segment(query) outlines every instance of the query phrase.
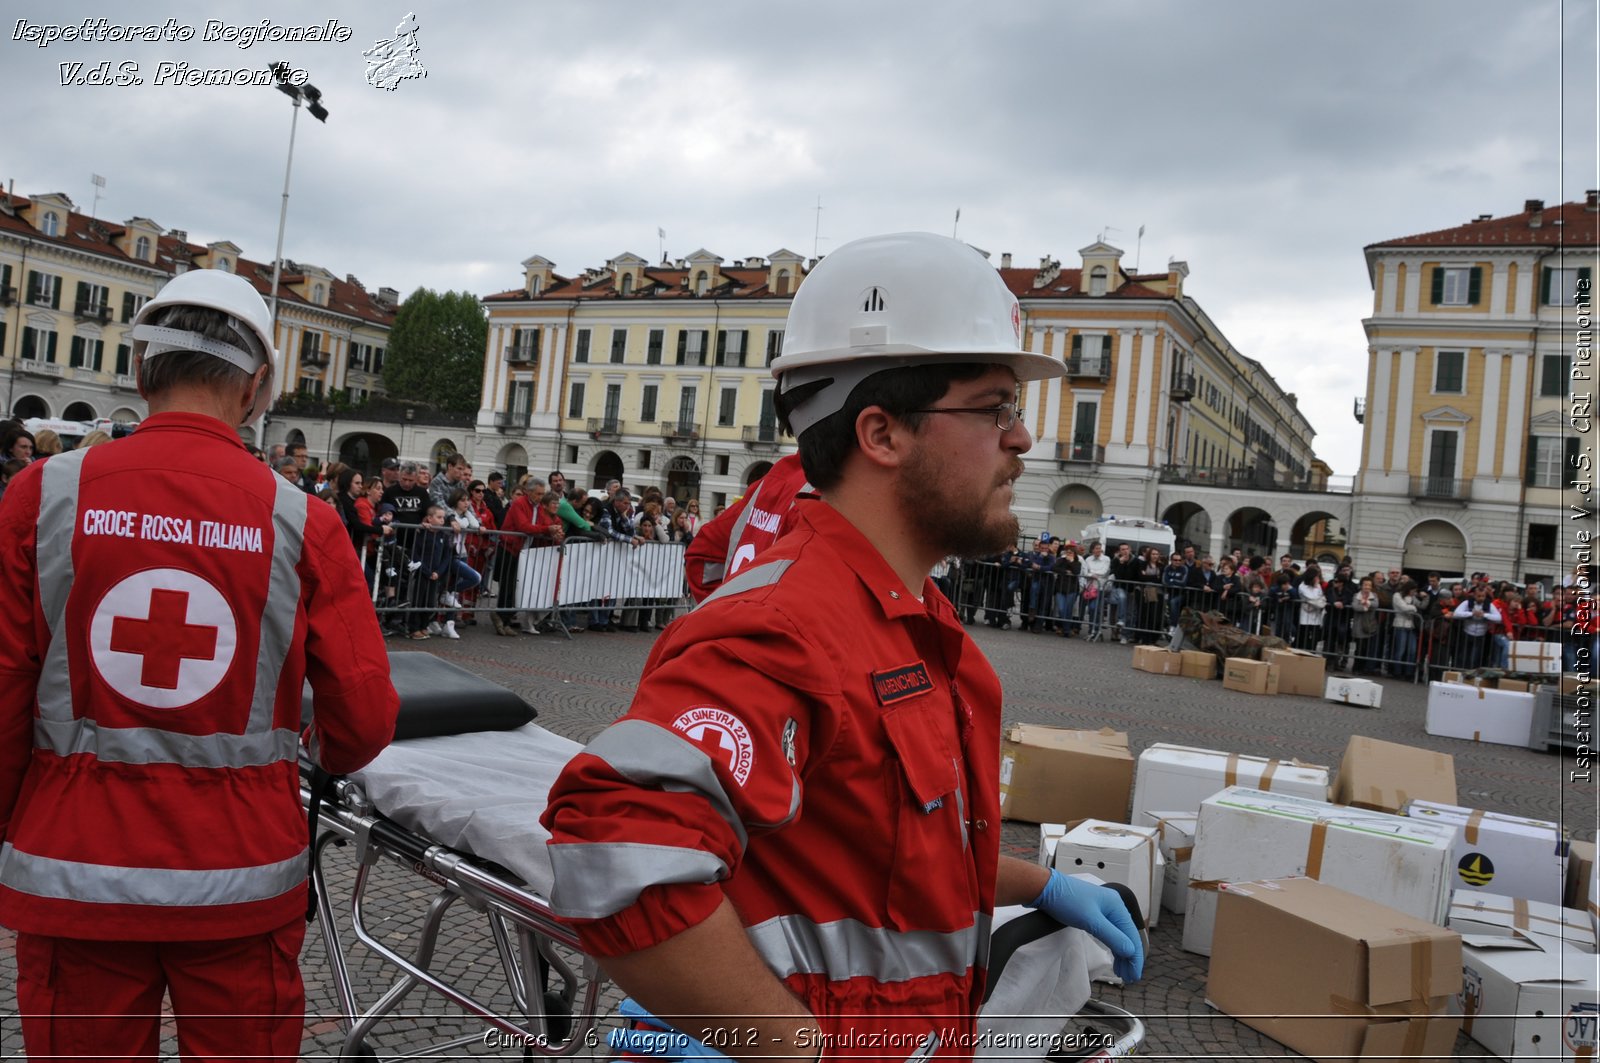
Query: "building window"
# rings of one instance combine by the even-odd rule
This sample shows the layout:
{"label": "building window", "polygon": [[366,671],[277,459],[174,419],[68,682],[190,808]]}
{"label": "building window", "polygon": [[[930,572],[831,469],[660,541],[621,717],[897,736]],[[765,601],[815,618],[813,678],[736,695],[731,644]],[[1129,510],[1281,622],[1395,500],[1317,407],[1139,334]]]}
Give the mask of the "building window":
{"label": "building window", "polygon": [[300,357],[302,365],[314,365],[322,361],[322,356],[320,352],[320,334],[309,330],[303,330],[300,348]]}
{"label": "building window", "polygon": [[1532,523],[1528,524],[1527,546],[1527,555],[1528,559],[1554,560],[1557,552],[1558,526],[1549,524]]}
{"label": "building window", "polygon": [[60,216],[53,211],[44,213],[41,223],[41,231],[45,236],[55,237],[59,235],[61,226]]}
{"label": "building window", "polygon": [[610,359],[612,363],[619,364],[624,361],[626,348],[627,334],[626,329],[616,328],[612,330]]}
{"label": "building window", "polygon": [[633,278],[632,274],[626,273],[621,277],[620,294],[625,297],[631,295],[633,291]]}
{"label": "building window", "polygon": [[768,332],[766,348],[766,364],[770,365],[775,358],[781,355],[784,331],[780,329],[773,329]]}
{"label": "building window", "polygon": [[217,259],[217,269],[223,272],[232,272],[232,267],[231,261],[225,257]]}
{"label": "building window", "polygon": [[698,296],[702,296],[706,294],[708,287],[709,280],[707,272],[701,271],[695,275],[694,286],[694,294]]}
{"label": "building window", "polygon": [[701,366],[705,365],[705,348],[707,336],[707,329],[686,329],[679,332],[677,355],[677,364]]}
{"label": "building window", "polygon": [[789,270],[782,269],[777,272],[775,283],[774,294],[782,296],[789,294],[790,276]]}
{"label": "building window", "polygon": [[69,354],[69,366],[73,368],[84,368],[98,372],[101,367],[103,351],[103,340],[89,340],[84,337],[75,336],[71,338]]}
{"label": "building window", "polygon": [[1565,394],[1567,381],[1571,372],[1571,355],[1560,355],[1548,354],[1543,356],[1541,362],[1540,397],[1559,397]]}
{"label": "building window", "polygon": [[744,366],[747,336],[747,330],[718,330],[717,339],[716,366]]}
{"label": "building window", "polygon": [[1103,266],[1096,266],[1091,270],[1089,292],[1090,296],[1101,296],[1106,294],[1108,282],[1108,270]]}
{"label": "building window", "polygon": [[1431,299],[1432,305],[1455,306],[1478,305],[1481,299],[1481,267],[1435,267],[1432,277]]}
{"label": "building window", "polygon": [[590,335],[590,329],[580,329],[577,334],[573,361],[577,363],[587,363],[589,359]]}
{"label": "building window", "polygon": [[97,316],[109,306],[109,289],[105,286],[79,281],[76,287],[75,313],[82,316],[92,317]]}
{"label": "building window", "polygon": [[134,246],[134,257],[139,259],[148,261],[150,256],[151,243],[149,237],[141,236],[136,239]]}
{"label": "building window", "polygon": [[1455,394],[1464,393],[1464,373],[1465,351],[1435,351],[1435,369],[1434,392]]}
{"label": "building window", "polygon": [[371,368],[372,372],[377,373],[382,371],[385,352],[385,348],[381,347],[374,347]]}
{"label": "building window", "polygon": [[652,329],[648,331],[646,364],[655,365],[661,364],[664,341],[664,329]]}
{"label": "building window", "polygon": [[1554,488],[1562,486],[1563,478],[1563,463],[1565,452],[1569,449],[1576,451],[1577,437],[1566,438],[1559,436],[1530,436],[1525,480],[1528,486]]}
{"label": "building window", "polygon": [[62,282],[60,277],[37,271],[29,271],[28,302],[33,305],[47,306],[59,310]]}
{"label": "building window", "polygon": [[319,378],[303,378],[299,380],[298,390],[303,394],[320,397],[323,393],[323,381]]}
{"label": "building window", "polygon": [[320,283],[313,286],[312,293],[312,301],[320,306],[324,301],[324,286]]}
{"label": "building window", "polygon": [[1545,306],[1570,306],[1574,304],[1575,296],[1580,284],[1587,290],[1590,274],[1589,267],[1569,268],[1545,267],[1542,272],[1540,301]]}
{"label": "building window", "polygon": [[584,405],[584,398],[585,386],[583,382],[573,382],[569,394],[568,418],[578,418],[582,416]]}
{"label": "building window", "polygon": [[657,418],[657,407],[659,386],[655,384],[646,384],[641,387],[640,420],[646,423],[654,423]]}
{"label": "building window", "polygon": [[718,426],[727,427],[734,425],[738,393],[736,388],[722,388],[719,395]]}
{"label": "building window", "polygon": [[21,341],[21,358],[54,363],[57,349],[57,335],[54,331],[42,330],[28,326],[24,326]]}
{"label": "building window", "polygon": [[148,299],[147,296],[125,291],[122,298],[120,322],[124,324],[130,323]]}
{"label": "building window", "polygon": [[116,356],[116,364],[115,373],[119,376],[126,376],[131,375],[131,345],[127,343],[117,345]]}
{"label": "building window", "polygon": [[1072,439],[1072,456],[1074,460],[1083,461],[1094,460],[1097,435],[1098,401],[1080,400],[1075,405]]}
{"label": "building window", "polygon": [[696,386],[683,386],[680,391],[680,398],[677,422],[681,430],[686,432],[692,430],[696,419],[697,391]]}
{"label": "building window", "polygon": [[616,431],[619,425],[622,384],[607,384],[605,391],[603,409],[603,421],[607,431]]}

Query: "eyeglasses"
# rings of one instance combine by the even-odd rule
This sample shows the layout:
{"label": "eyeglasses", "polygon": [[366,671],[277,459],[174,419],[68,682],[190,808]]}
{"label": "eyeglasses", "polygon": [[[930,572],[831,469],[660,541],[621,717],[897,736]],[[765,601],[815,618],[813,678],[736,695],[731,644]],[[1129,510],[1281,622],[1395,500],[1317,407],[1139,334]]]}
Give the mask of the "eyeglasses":
{"label": "eyeglasses", "polygon": [[990,407],[965,407],[931,408],[904,411],[908,413],[960,413],[993,415],[996,429],[1003,432],[1011,430],[1025,413],[1018,402],[1009,402]]}

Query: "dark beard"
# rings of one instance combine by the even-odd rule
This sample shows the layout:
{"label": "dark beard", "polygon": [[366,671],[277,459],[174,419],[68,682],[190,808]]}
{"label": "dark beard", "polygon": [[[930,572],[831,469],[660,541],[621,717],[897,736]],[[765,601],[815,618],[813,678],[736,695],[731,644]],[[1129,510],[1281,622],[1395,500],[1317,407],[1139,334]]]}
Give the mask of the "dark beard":
{"label": "dark beard", "polygon": [[[1015,545],[1020,531],[1020,522],[1014,513],[1007,511],[1003,518],[984,523],[989,503],[987,497],[963,494],[954,499],[944,498],[930,499],[926,485],[948,483],[943,463],[931,458],[924,450],[908,464],[896,487],[896,503],[907,510],[924,514],[919,524],[923,540],[937,547],[942,554],[968,560],[989,556]],[[1018,458],[1014,475],[1021,475],[1021,462]]]}

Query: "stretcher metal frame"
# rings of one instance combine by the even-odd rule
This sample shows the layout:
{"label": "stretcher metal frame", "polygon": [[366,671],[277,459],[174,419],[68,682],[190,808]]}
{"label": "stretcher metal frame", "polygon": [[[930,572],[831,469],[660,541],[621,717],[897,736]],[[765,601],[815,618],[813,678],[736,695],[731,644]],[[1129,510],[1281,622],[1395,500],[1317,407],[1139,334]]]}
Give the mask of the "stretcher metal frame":
{"label": "stretcher metal frame", "polygon": [[[435,843],[394,823],[375,809],[358,783],[338,778],[321,800],[311,863],[311,888],[346,1031],[339,1059],[377,1059],[366,1040],[418,986],[426,986],[510,1037],[526,1059],[576,1056],[599,1045],[596,1008],[603,981],[596,961],[584,954],[575,935],[554,917],[547,900],[460,852]],[[505,1016],[470,993],[451,984],[433,967],[442,921],[458,900],[485,918],[508,989],[522,1020]],[[373,869],[384,859],[408,870],[437,886],[409,956],[382,941],[368,925],[366,897]],[[348,905],[356,939],[401,973],[376,1002],[363,1009],[352,983],[323,861],[329,846],[352,847],[357,867]],[[389,1058],[432,1056],[484,1040],[487,1031],[478,1031]],[[309,810],[313,799],[310,781],[302,765],[301,806]],[[555,946],[565,946],[581,957],[576,971]],[[546,989],[546,971],[555,976],[555,989]]]}

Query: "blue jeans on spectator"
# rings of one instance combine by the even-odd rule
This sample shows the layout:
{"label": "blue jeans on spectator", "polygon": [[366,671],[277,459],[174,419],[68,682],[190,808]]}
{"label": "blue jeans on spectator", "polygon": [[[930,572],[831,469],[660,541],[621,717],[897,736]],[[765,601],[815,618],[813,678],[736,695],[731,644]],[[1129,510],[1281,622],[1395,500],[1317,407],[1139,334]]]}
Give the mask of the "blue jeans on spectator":
{"label": "blue jeans on spectator", "polygon": [[456,558],[452,565],[453,582],[450,589],[456,593],[460,593],[470,591],[478,586],[482,580],[482,575],[478,572],[464,559]]}
{"label": "blue jeans on spectator", "polygon": [[1075,592],[1062,592],[1055,595],[1056,611],[1061,623],[1063,635],[1070,636],[1078,625],[1073,617],[1079,595]]}
{"label": "blue jeans on spectator", "polygon": [[1509,662],[1509,654],[1510,638],[1504,634],[1496,634],[1491,636],[1492,647],[1491,656],[1491,667],[1502,669],[1506,668]]}
{"label": "blue jeans on spectator", "polygon": [[1393,660],[1396,675],[1409,679],[1414,678],[1416,658],[1417,640],[1415,629],[1397,627],[1393,628]]}

